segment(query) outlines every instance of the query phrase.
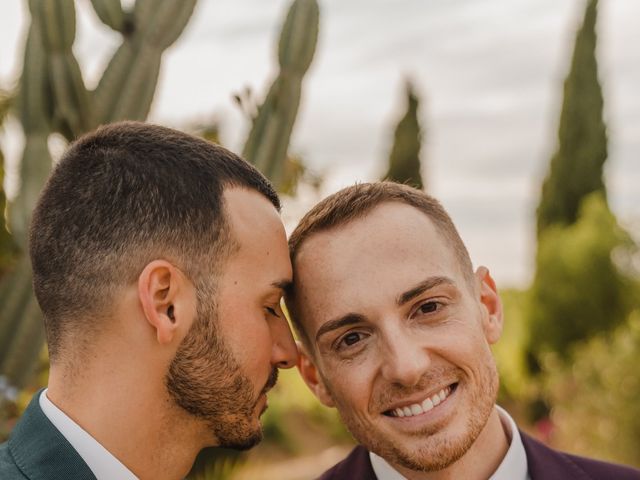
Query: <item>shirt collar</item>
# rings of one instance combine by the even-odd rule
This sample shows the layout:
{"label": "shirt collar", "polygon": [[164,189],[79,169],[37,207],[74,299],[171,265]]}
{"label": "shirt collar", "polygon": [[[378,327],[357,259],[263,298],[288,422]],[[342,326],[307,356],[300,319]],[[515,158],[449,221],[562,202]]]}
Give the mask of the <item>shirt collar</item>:
{"label": "shirt collar", "polygon": [[67,440],[89,467],[98,480],[137,480],[136,476],[94,438],[48,399],[45,389],[40,395],[39,400],[40,406],[45,415]]}
{"label": "shirt collar", "polygon": [[[489,480],[529,480],[526,454],[519,431],[513,419],[505,410],[498,406],[496,406],[503,427],[511,440],[507,453],[494,473]],[[386,460],[372,452],[369,452],[370,460],[375,474],[378,480],[405,480],[407,479],[391,466]]]}

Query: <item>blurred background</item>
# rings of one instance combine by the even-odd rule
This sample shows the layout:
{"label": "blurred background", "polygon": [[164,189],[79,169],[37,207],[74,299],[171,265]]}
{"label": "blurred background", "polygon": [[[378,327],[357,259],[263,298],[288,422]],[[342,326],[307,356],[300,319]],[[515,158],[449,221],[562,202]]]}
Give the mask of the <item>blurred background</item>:
{"label": "blurred background", "polygon": [[[6,437],[33,393],[46,383],[47,361],[39,312],[30,290],[30,272],[23,256],[25,232],[33,202],[52,165],[72,139],[102,123],[128,118],[168,125],[214,140],[243,155],[272,179],[285,198],[283,213],[289,232],[308,208],[326,195],[355,182],[388,178],[418,186],[441,200],[454,219],[476,265],[488,265],[501,290],[506,310],[506,332],[495,350],[501,374],[500,403],[513,413],[522,428],[553,446],[578,453],[640,466],[640,308],[638,239],[640,235],[640,29],[640,3],[635,0],[353,0],[345,3],[337,0],[183,0],[38,0],[5,2],[0,7],[0,143],[7,228],[0,231],[0,440]],[[213,450],[202,453],[192,478],[312,478],[340,459],[353,442],[333,411],[320,406],[293,371],[283,373],[264,417],[266,441],[247,454]]]}

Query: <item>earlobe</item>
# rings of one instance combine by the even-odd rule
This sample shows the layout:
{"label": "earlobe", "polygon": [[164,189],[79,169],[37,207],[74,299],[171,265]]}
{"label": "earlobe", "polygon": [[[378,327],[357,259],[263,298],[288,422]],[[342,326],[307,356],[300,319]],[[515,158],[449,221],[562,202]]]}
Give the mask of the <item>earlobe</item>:
{"label": "earlobe", "polygon": [[329,394],[322,379],[319,374],[315,365],[306,351],[306,349],[297,341],[298,351],[298,362],[297,367],[304,381],[321,403],[328,407],[335,407],[332,397]]}
{"label": "earlobe", "polygon": [[479,298],[482,306],[483,314],[482,320],[486,338],[490,344],[496,343],[499,339],[501,335],[504,321],[502,304],[494,281],[486,267],[479,267],[475,274],[478,281]]}
{"label": "earlobe", "polygon": [[138,279],[138,294],[144,315],[149,325],[154,329],[158,344],[166,345],[172,342],[185,319],[182,314],[186,313],[180,307],[183,303],[182,295],[185,285],[185,278],[178,269],[169,262],[162,260],[156,260],[146,265]]}

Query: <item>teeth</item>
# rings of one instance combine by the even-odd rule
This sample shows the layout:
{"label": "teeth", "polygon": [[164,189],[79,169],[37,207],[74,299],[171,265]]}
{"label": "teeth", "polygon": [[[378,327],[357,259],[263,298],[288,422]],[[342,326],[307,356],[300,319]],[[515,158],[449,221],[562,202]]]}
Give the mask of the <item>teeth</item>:
{"label": "teeth", "polygon": [[451,392],[450,388],[446,387],[430,397],[426,399],[420,404],[414,404],[400,408],[397,408],[392,411],[394,417],[409,417],[418,415],[427,412],[445,400]]}
{"label": "teeth", "polygon": [[431,410],[434,406],[434,405],[430,398],[428,398],[422,402],[422,407],[425,412]]}

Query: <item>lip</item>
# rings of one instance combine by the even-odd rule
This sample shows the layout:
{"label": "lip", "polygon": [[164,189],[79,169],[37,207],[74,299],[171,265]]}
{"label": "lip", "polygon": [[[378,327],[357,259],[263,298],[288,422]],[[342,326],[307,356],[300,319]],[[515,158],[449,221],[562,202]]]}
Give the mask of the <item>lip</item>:
{"label": "lip", "polygon": [[456,392],[459,383],[455,381],[450,383],[445,383],[427,393],[421,393],[394,403],[386,407],[382,412],[386,416],[391,416],[387,414],[397,408],[403,408],[415,404],[419,404],[428,398],[430,398],[442,390],[448,388],[452,389],[449,395],[442,403],[443,403],[452,395]]}

